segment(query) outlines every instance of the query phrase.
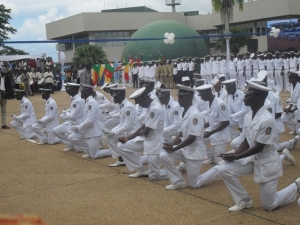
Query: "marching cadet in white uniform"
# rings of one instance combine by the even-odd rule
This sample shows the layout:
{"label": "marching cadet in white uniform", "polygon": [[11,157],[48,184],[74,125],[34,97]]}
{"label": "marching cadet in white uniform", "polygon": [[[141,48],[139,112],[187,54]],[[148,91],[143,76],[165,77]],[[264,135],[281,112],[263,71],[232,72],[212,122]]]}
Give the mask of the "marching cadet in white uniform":
{"label": "marching cadet in white uniform", "polygon": [[214,60],[212,62],[212,75],[211,80],[210,80],[207,82],[210,83],[210,81],[215,77],[219,74],[219,64],[220,66],[219,57],[218,59],[216,55],[214,55]]}
{"label": "marching cadet in white uniform", "polygon": [[259,54],[261,55],[258,55],[259,59],[259,71],[264,70],[266,70],[266,62],[263,54]]}
{"label": "marching cadet in white uniform", "polygon": [[226,60],[225,56],[221,56],[221,60],[219,62],[220,67],[219,74],[224,74],[227,79],[229,79],[228,66],[227,60]]}
{"label": "marching cadet in white uniform", "polygon": [[238,78],[238,87],[240,87],[242,91],[245,89],[245,61],[243,59],[241,54],[238,54],[237,68]]}
{"label": "marching cadet in white uniform", "polygon": [[300,193],[300,177],[295,182],[279,192],[276,192],[278,179],[282,174],[282,166],[277,152],[273,145],[275,140],[276,130],[276,124],[274,118],[263,105],[270,89],[261,85],[247,81],[249,88],[245,97],[245,105],[250,106],[252,110],[245,117],[245,121],[242,133],[243,141],[234,153],[219,155],[227,162],[219,166],[218,171],[224,182],[231,194],[236,205],[229,208],[229,211],[239,211],[245,208],[250,208],[254,206],[252,201],[240,182],[237,176],[248,175],[254,173],[254,182],[259,183],[260,194],[262,204],[265,209],[270,211],[278,207],[296,200],[297,192]]}
{"label": "marching cadet in white uniform", "polygon": [[[58,116],[58,112],[57,105],[54,99],[50,97],[50,93],[52,92],[52,89],[44,89],[40,88],[40,90],[42,94],[42,98],[46,100],[45,111],[45,116],[34,123],[32,124],[32,128],[39,140],[40,141],[36,144],[42,145],[46,143],[51,144],[56,144],[60,142],[59,138],[57,138],[53,132],[53,129],[59,125]],[[43,132],[43,129],[45,129],[45,132]]]}
{"label": "marching cadet in white uniform", "polygon": [[53,86],[54,82],[53,78],[54,76],[52,72],[50,71],[50,67],[46,67],[46,72],[44,72],[43,76],[45,80],[45,88],[47,89],[51,89],[52,91],[53,94]]}
{"label": "marching cadet in white uniform", "polygon": [[256,78],[259,71],[259,60],[256,55],[256,53],[252,53],[250,56],[250,57],[252,60],[253,70],[253,74],[252,76]]}
{"label": "marching cadet in white uniform", "polygon": [[[70,127],[74,132],[72,139],[75,140],[76,133],[83,132],[84,134],[84,138],[87,139],[87,142],[79,142],[79,147],[86,153],[81,158],[89,158],[96,159],[100,153],[99,147],[101,139],[103,135],[103,129],[101,121],[101,112],[99,107],[96,101],[93,97],[95,93],[92,86],[85,84],[81,84],[82,89],[81,92],[81,98],[85,99],[84,120],[81,124]],[[80,133],[78,139],[83,138]]]}
{"label": "marching cadet in white uniform", "polygon": [[71,97],[71,104],[69,109],[65,110],[63,110],[61,115],[60,116],[64,123],[58,126],[53,129],[54,134],[66,145],[66,147],[63,151],[68,152],[66,151],[77,150],[75,151],[79,152],[83,151],[79,148],[73,145],[73,143],[69,140],[68,136],[72,133],[71,128],[71,126],[78,125],[82,123],[84,119],[84,107],[85,103],[78,92],[79,90],[80,85],[79,84],[71,83],[65,83],[64,85],[66,89],[66,93],[70,95]]}
{"label": "marching cadet in white uniform", "polygon": [[[164,170],[160,170],[160,162],[159,155],[162,151],[163,137],[163,132],[165,116],[165,111],[159,102],[155,100],[151,99],[147,92],[145,92],[146,88],[144,87],[133,93],[130,97],[135,99],[136,103],[139,103],[142,107],[147,108],[147,110],[143,124],[138,130],[132,134],[128,136],[121,136],[119,139],[120,143],[118,145],[122,157],[129,171],[138,170],[135,174],[128,175],[130,176],[128,177],[135,178],[143,176],[148,176],[152,180],[158,180],[167,179],[167,175]],[[142,164],[142,162],[138,156],[138,154],[143,152],[147,157],[149,168],[149,172]]]}
{"label": "marching cadet in white uniform", "polygon": [[[205,63],[204,61],[205,67],[205,77],[208,83],[211,83],[209,82],[213,79],[212,76],[212,60],[211,62],[210,57],[208,54],[205,58]],[[201,75],[203,75],[202,73]]]}
{"label": "marching cadet in white uniform", "polygon": [[227,103],[228,94],[224,87],[222,89],[222,84],[216,76],[211,82],[213,88],[215,92],[215,96],[223,101],[226,105]]}
{"label": "marching cadet in white uniform", "polygon": [[169,143],[172,142],[172,137],[178,135],[178,130],[180,126],[180,120],[183,109],[184,108],[180,107],[179,103],[174,100],[170,95],[170,89],[158,89],[158,97],[160,102],[166,109],[166,118],[165,118],[163,134],[165,142]]}
{"label": "marching cadet in white uniform", "polygon": [[266,69],[268,73],[268,80],[273,80],[274,82],[274,61],[272,57],[272,54],[270,53],[267,54],[266,65]]}
{"label": "marching cadet in white uniform", "polygon": [[234,59],[234,57],[232,54],[230,57],[230,61],[228,63],[228,69],[229,75],[229,79],[236,79],[237,77],[236,78],[237,74],[236,76],[237,72],[237,63]]}
{"label": "marching cadet in white uniform", "polygon": [[281,58],[279,58],[279,52],[277,52],[275,53],[274,66],[275,72],[274,77],[275,75],[275,80],[278,90],[281,91],[283,90],[283,74],[284,76],[283,68],[284,70],[283,59]]}
{"label": "marching cadet in white uniform", "polygon": [[208,159],[203,162],[203,164],[209,164],[213,162],[217,164],[220,160],[219,155],[221,153],[225,153],[227,143],[231,141],[229,130],[229,113],[228,108],[224,102],[220,99],[214,96],[212,92],[212,85],[203,85],[196,88],[196,89],[203,100],[209,102],[208,118],[209,118],[207,123],[205,123],[204,127],[207,128],[204,134],[204,138],[210,138],[210,142],[213,148],[213,151],[207,148],[208,152]]}
{"label": "marching cadet in white uniform", "polygon": [[26,94],[24,90],[15,89],[15,93],[16,99],[20,101],[21,105],[21,113],[19,116],[13,115],[12,116],[13,121],[10,124],[12,128],[16,129],[21,136],[20,139],[24,139],[24,138],[28,140],[34,138],[35,138],[35,134],[32,129],[31,126],[36,120],[34,109],[32,105],[31,101],[24,97]]}
{"label": "marching cadet in white uniform", "polygon": [[289,71],[294,72],[296,72],[298,68],[298,58],[296,58],[295,54],[292,50],[290,53],[289,63],[290,61],[289,70]]}
{"label": "marching cadet in white uniform", "polygon": [[251,58],[250,57],[250,53],[248,52],[246,53],[245,66],[245,78],[246,80],[250,80],[252,76],[253,68],[253,62]]}
{"label": "marching cadet in white uniform", "polygon": [[165,187],[166,190],[174,190],[180,188],[184,188],[188,185],[185,180],[174,164],[174,161],[184,161],[188,179],[188,183],[191,188],[198,188],[206,184],[215,178],[218,172],[215,166],[205,173],[199,176],[199,172],[201,169],[202,163],[207,157],[205,145],[203,144],[204,128],[204,118],[198,111],[197,107],[193,105],[194,89],[187,86],[177,85],[179,89],[178,94],[179,105],[184,108],[181,118],[181,121],[179,131],[180,132],[172,142],[164,143],[163,147],[164,151],[160,154],[160,158],[168,176],[172,184]]}
{"label": "marching cadet in white uniform", "polygon": [[118,162],[108,165],[112,167],[120,166],[125,164],[120,154],[120,151],[117,145],[118,139],[122,136],[130,135],[136,131],[139,128],[137,111],[135,107],[132,103],[127,100],[126,95],[126,88],[112,88],[113,94],[114,102],[120,105],[121,109],[120,114],[120,123],[116,126],[111,129],[104,129],[104,134],[106,135],[106,139],[109,147],[109,149],[105,150],[101,150],[102,157],[106,157],[111,156],[114,158],[119,158]]}
{"label": "marching cadet in white uniform", "polygon": [[243,126],[244,121],[244,117],[246,114],[250,109],[250,108],[245,106],[243,101],[244,99],[244,93],[236,88],[236,80],[234,79],[233,79],[225,81],[221,83],[225,85],[226,90],[228,94],[227,102],[230,118],[230,122],[229,129],[232,140],[240,135],[240,132],[236,129],[238,128],[242,128]]}
{"label": "marching cadet in white uniform", "polygon": [[289,53],[285,52],[287,53],[284,53],[283,59],[284,75],[284,86],[286,91],[289,91],[290,89],[290,84],[288,78],[288,72],[290,68],[290,64]]}
{"label": "marching cadet in white uniform", "polygon": [[285,125],[291,129],[291,132],[288,134],[296,134],[296,125],[294,121],[293,120],[295,117],[295,112],[297,109],[297,105],[296,107],[297,102],[300,97],[300,85],[298,81],[298,74],[296,73],[297,72],[289,71],[288,75],[289,79],[290,84],[291,82],[290,89],[291,98],[289,103],[290,103],[284,110],[283,109],[284,113],[282,116],[282,120]]}

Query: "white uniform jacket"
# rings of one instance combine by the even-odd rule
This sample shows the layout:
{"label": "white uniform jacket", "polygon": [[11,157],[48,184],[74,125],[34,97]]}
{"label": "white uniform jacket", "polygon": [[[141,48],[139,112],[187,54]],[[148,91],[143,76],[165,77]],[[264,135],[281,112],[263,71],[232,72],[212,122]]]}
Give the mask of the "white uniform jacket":
{"label": "white uniform jacket", "polygon": [[171,134],[172,136],[176,136],[177,133],[178,135],[178,130],[180,126],[181,116],[183,109],[184,108],[180,107],[179,103],[172,99],[170,99],[167,106],[166,107],[166,118],[164,124],[164,135],[170,136],[168,135]]}
{"label": "white uniform jacket", "polygon": [[20,100],[21,106],[21,113],[16,119],[23,122],[23,128],[31,127],[31,126],[36,120],[35,112],[33,107],[31,101],[24,97],[23,97],[21,101]]}
{"label": "white uniform jacket", "polygon": [[134,105],[125,98],[122,102],[120,106],[121,106],[120,115],[120,123],[115,127],[112,130],[115,135],[115,136],[119,137],[119,136],[123,135],[127,136],[133,133],[140,127],[139,125],[137,111]]}
{"label": "white uniform jacket", "polygon": [[277,178],[282,176],[282,165],[278,155],[277,150],[274,144],[276,141],[275,137],[277,134],[275,121],[274,117],[265,107],[261,107],[252,120],[252,110],[245,116],[244,125],[241,136],[242,136],[243,140],[246,138],[250,148],[255,146],[256,142],[266,144],[261,152],[247,158],[241,159],[241,164],[244,165],[250,161],[254,161],[254,182],[263,183]]}
{"label": "white uniform jacket", "polygon": [[84,109],[85,103],[83,99],[82,99],[80,94],[78,94],[73,97],[70,109],[66,112],[65,117],[67,121],[72,122],[76,125],[78,125],[82,123],[84,119]]}
{"label": "white uniform jacket", "polygon": [[159,154],[162,150],[162,145],[164,140],[163,133],[164,126],[165,116],[166,111],[158,101],[153,100],[150,105],[147,109],[144,121],[145,126],[151,128],[151,129],[147,137],[145,137],[144,146],[144,154]]}
{"label": "white uniform jacket", "polygon": [[196,137],[195,142],[194,142],[188,146],[182,149],[182,153],[185,157],[185,158],[193,160],[203,160],[207,159],[207,155],[205,145],[203,144],[204,128],[204,118],[199,112],[196,106],[192,105],[187,111],[181,121],[179,132],[180,131],[182,135],[182,140],[186,139],[191,135]]}
{"label": "white uniform jacket", "polygon": [[45,110],[45,116],[39,120],[45,125],[46,129],[46,133],[47,132],[51,133],[55,127],[59,125],[58,114],[57,104],[53,98],[49,97],[50,98],[46,101]]}
{"label": "white uniform jacket", "polygon": [[244,116],[249,112],[250,108],[245,106],[244,103],[244,94],[242,91],[238,90],[236,90],[236,92],[234,94],[234,100],[233,97],[230,93],[228,96],[228,101],[227,101],[230,117],[233,121],[238,122],[240,127],[242,127],[244,122]]}
{"label": "white uniform jacket", "polygon": [[102,136],[103,134],[103,129],[101,121],[101,112],[97,103],[95,99],[91,96],[89,96],[86,100],[84,111],[84,120],[78,127],[80,131],[85,132],[85,138],[89,138]]}

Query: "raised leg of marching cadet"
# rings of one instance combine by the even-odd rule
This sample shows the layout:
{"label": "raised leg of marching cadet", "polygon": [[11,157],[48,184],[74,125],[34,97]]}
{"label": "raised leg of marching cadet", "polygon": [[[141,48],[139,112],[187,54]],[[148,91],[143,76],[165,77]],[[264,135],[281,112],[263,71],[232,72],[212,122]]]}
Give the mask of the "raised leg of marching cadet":
{"label": "raised leg of marching cadet", "polygon": [[176,189],[171,187],[175,184],[178,188],[182,188],[186,187],[186,182],[182,175],[175,166],[174,161],[184,161],[187,171],[188,183],[191,188],[198,188],[208,183],[217,177],[218,173],[217,168],[218,166],[213,167],[205,173],[199,176],[202,164],[202,161],[198,160],[191,160],[184,157],[181,150],[171,153],[165,152],[165,151],[160,154],[160,159],[170,180],[173,185],[166,186],[166,189]]}
{"label": "raised leg of marching cadet", "polygon": [[31,127],[23,128],[23,122],[21,121],[13,120],[10,124],[12,128],[14,128],[21,136],[21,138],[24,138],[28,140],[29,139],[35,138],[36,137],[34,132],[33,131]]}
{"label": "raised leg of marching cadet", "polygon": [[45,129],[45,125],[42,123],[36,122],[32,124],[32,129],[34,132],[36,136],[39,140],[39,143],[37,144],[43,144],[47,143],[48,139],[47,135],[44,133],[43,129]]}
{"label": "raised leg of marching cadet", "polygon": [[67,122],[58,126],[53,129],[53,133],[60,139],[67,148],[64,149],[64,151],[76,150],[74,148],[74,146],[70,141],[68,137],[70,135],[71,131],[69,128],[69,123]]}
{"label": "raised leg of marching cadet", "polygon": [[[253,161],[246,163],[247,164],[242,163],[242,160],[234,160],[234,161],[223,163],[225,164],[220,165],[218,169],[219,173],[230,192],[236,205],[242,201],[248,204],[247,208],[251,208],[253,205],[252,201],[247,192],[246,192],[238,178],[238,176],[248,175],[253,174],[254,169],[254,165]],[[300,179],[298,178],[295,183],[292,184],[280,191],[276,192],[277,188],[278,178],[259,184],[260,193],[262,205],[265,209],[270,211],[280,206],[287,204],[296,200],[297,194],[297,190],[299,193],[299,188],[297,185],[298,181],[300,185]],[[235,211],[230,209],[229,209],[229,211]]]}
{"label": "raised leg of marching cadet", "polygon": [[283,78],[281,74],[281,70],[275,70],[275,79],[276,85],[278,89],[278,90],[282,91],[283,87]]}

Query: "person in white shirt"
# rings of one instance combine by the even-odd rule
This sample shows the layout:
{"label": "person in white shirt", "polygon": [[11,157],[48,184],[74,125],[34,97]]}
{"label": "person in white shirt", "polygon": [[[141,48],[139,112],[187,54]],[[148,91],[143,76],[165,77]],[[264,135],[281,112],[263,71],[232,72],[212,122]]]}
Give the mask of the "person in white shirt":
{"label": "person in white shirt", "polygon": [[180,58],[178,58],[177,63],[177,83],[180,84],[181,83],[182,73],[183,75],[182,68],[182,63]]}
{"label": "person in white shirt", "polygon": [[194,85],[194,81],[193,78],[194,78],[193,76],[195,64],[191,57],[189,57],[188,70],[189,76],[191,83],[191,87],[195,86]]}
{"label": "person in white shirt", "polygon": [[173,80],[173,88],[179,83],[178,80],[178,75],[177,64],[175,61],[173,64],[173,74],[172,72]]}
{"label": "person in white shirt", "polygon": [[250,57],[250,53],[248,52],[246,53],[245,66],[245,72],[246,80],[250,80],[252,76],[253,70],[253,62],[251,58]]}
{"label": "person in white shirt", "polygon": [[230,57],[230,61],[228,63],[228,69],[229,75],[229,79],[237,79],[236,75],[237,73],[237,61],[234,60],[234,55],[231,55]]}
{"label": "person in white shirt", "polygon": [[270,80],[274,80],[274,61],[272,57],[272,54],[270,53],[268,53],[266,57],[266,69],[268,72],[268,79]]}
{"label": "person in white shirt", "polygon": [[206,79],[208,83],[213,79],[212,76],[212,61],[210,60],[211,58],[208,54],[205,58],[205,74],[204,74]]}
{"label": "person in white shirt", "polygon": [[288,78],[288,72],[290,68],[290,64],[289,53],[287,52],[285,52],[283,56],[283,60],[284,76],[284,80],[283,78],[284,84],[284,88],[287,92],[288,91],[290,90],[290,84]]}
{"label": "person in white shirt", "polygon": [[245,89],[245,61],[243,60],[243,56],[240,54],[238,54],[237,68],[238,76],[238,87],[240,87],[242,91]]}
{"label": "person in white shirt", "polygon": [[228,67],[228,63],[225,56],[223,55],[222,54],[220,62],[218,63],[220,63],[220,67],[219,74],[224,74],[227,80],[228,79],[229,79]]}
{"label": "person in white shirt", "polygon": [[283,89],[283,77],[284,73],[283,71],[284,67],[283,63],[283,59],[279,57],[279,52],[277,52],[275,53],[274,66],[275,72],[274,77],[275,75],[275,80],[277,87],[280,90],[278,91],[282,91]]}
{"label": "person in white shirt", "polygon": [[138,84],[139,72],[139,67],[137,67],[137,63],[135,62],[133,63],[132,72],[132,76],[133,86],[134,88],[138,88]]}
{"label": "person in white shirt", "polygon": [[298,69],[298,58],[296,58],[295,53],[296,52],[291,51],[290,54],[290,66],[289,70],[293,72],[296,72]]}
{"label": "person in white shirt", "polygon": [[264,54],[260,54],[259,56],[258,54],[259,62],[259,71],[264,70],[266,70],[266,63],[265,59]]}
{"label": "person in white shirt", "polygon": [[259,71],[259,59],[257,57],[256,53],[252,53],[250,56],[251,60],[252,58],[253,72],[253,77],[254,77],[256,78]]}
{"label": "person in white shirt", "polygon": [[[219,75],[219,63],[220,65],[219,59],[215,54],[214,56],[214,60],[212,62],[212,76],[211,80],[212,79],[217,76],[218,73]],[[209,80],[208,83],[210,82]]]}
{"label": "person in white shirt", "polygon": [[182,59],[182,77],[183,77],[187,76],[188,68],[188,62],[186,58],[184,56]]}

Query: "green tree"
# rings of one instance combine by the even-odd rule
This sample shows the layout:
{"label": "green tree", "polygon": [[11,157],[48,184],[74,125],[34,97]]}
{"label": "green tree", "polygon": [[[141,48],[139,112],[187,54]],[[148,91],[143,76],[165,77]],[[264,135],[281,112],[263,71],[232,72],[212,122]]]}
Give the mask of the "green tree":
{"label": "green tree", "polygon": [[[242,36],[232,36],[230,40],[230,51],[236,54],[238,53],[240,48],[245,46],[246,45],[248,40],[252,38],[252,36],[246,36],[240,35]],[[218,38],[218,41],[217,39],[216,44],[215,49],[224,52],[226,51],[226,40],[223,38]],[[239,26],[231,28],[230,27],[230,32],[233,34],[241,34],[248,33],[248,31],[246,28]],[[220,33],[222,34],[225,32],[223,31]]]}
{"label": "green tree", "polygon": [[74,51],[74,56],[72,59],[74,63],[76,66],[81,65],[83,65],[88,62],[95,63],[103,63],[106,59],[106,55],[105,51],[99,46],[97,45],[83,45],[83,46],[76,48],[75,53]]}
{"label": "green tree", "polygon": [[[221,16],[221,20],[225,26],[224,34],[226,35],[230,35],[231,34],[229,28],[230,21],[233,19],[233,6],[236,4],[240,5],[239,6],[239,10],[242,11],[243,9],[243,5],[245,1],[253,1],[251,0],[211,0],[212,2],[213,9],[217,12],[219,12]],[[230,56],[230,37],[225,37],[226,41],[226,48],[227,56],[227,60],[229,60]]]}
{"label": "green tree", "polygon": [[17,55],[15,54],[21,55],[25,55],[29,53],[23,51],[23,50],[16,49],[12,47],[6,45],[2,43],[1,42],[7,40],[9,40],[9,36],[8,38],[9,33],[14,34],[18,31],[13,27],[11,26],[9,22],[12,18],[10,14],[11,13],[11,9],[7,9],[4,4],[0,4],[0,51],[0,55]]}

